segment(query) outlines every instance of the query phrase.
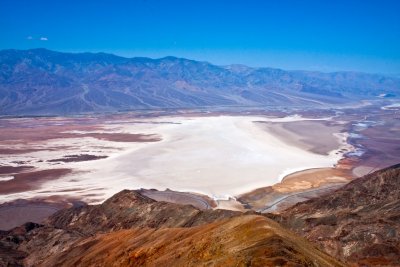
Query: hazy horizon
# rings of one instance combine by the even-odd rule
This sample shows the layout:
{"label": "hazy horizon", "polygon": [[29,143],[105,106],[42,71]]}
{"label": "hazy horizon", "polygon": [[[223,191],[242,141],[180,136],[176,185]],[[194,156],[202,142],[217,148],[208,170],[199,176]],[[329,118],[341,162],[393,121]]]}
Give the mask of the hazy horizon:
{"label": "hazy horizon", "polygon": [[298,71],[319,72],[324,73],[347,72],[353,72],[358,73],[373,74],[384,75],[390,77],[396,77],[400,76],[400,72],[396,73],[388,73],[370,72],[358,70],[349,70],[339,69],[335,70],[311,69],[304,69],[294,68],[294,69],[265,65],[255,66],[242,63],[236,63],[220,64],[199,58],[182,57],[180,56],[166,54],[166,55],[157,56],[135,55],[127,55],[110,52],[98,51],[65,51],[50,49],[43,47],[36,47],[34,48],[23,49],[7,48],[1,49],[0,51],[9,50],[15,50],[24,51],[38,49],[45,49],[50,51],[62,53],[81,54],[88,53],[97,54],[101,53],[113,55],[118,57],[127,58],[149,58],[154,60],[161,59],[169,57],[174,57],[180,59],[180,58],[188,60],[192,60],[200,62],[206,62],[213,65],[223,67],[235,65],[239,65],[251,68],[264,68],[279,69],[285,71]]}

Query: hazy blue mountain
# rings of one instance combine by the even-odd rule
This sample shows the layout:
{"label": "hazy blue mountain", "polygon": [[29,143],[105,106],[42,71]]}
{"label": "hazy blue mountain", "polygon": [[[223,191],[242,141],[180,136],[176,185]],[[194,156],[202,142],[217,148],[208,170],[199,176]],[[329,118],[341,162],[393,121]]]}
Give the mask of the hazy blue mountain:
{"label": "hazy blue mountain", "polygon": [[137,57],[133,58],[126,58],[104,53],[63,53],[42,49],[0,51],[0,114],[62,114],[156,108],[223,106],[264,106],[268,105],[281,106],[324,106],[337,103],[349,103],[363,99],[375,98],[381,94],[400,96],[400,78],[380,75],[351,72],[326,73],[301,71],[287,71],[270,68],[253,68],[241,65],[217,66],[209,63],[173,57],[154,59]]}

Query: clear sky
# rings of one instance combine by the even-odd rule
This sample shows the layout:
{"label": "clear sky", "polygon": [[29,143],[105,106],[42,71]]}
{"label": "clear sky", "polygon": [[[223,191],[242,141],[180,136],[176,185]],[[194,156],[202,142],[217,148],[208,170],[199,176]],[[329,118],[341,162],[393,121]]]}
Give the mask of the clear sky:
{"label": "clear sky", "polygon": [[0,0],[0,49],[16,48],[23,49],[42,47],[54,50],[73,52],[107,52],[130,57],[137,56],[162,57],[170,55],[208,61],[219,65],[237,63],[253,66],[264,66],[284,68],[328,71],[345,70],[400,74],[400,0],[290,0],[242,0],[180,0],[138,0],[134,1],[102,0],[48,0]]}

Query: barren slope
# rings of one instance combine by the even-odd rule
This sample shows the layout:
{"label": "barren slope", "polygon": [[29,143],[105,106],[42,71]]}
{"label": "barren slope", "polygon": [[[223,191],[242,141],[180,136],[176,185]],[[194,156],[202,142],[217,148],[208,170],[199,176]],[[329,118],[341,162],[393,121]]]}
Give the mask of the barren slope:
{"label": "barren slope", "polygon": [[29,266],[206,266],[330,266],[342,266],[342,264],[316,248],[306,240],[282,228],[275,222],[263,216],[252,213],[244,213],[222,210],[212,210],[200,211],[194,207],[154,201],[134,191],[124,190],[100,205],[66,209],[53,215],[44,226],[29,224],[11,231],[0,233],[0,244],[0,264],[9,264]]}
{"label": "barren slope", "polygon": [[400,165],[396,165],[389,168],[376,172],[353,181],[333,193],[298,204],[284,211],[279,221],[304,236],[309,240],[319,244],[321,248],[333,256],[351,263],[371,265],[400,266]]}
{"label": "barren slope", "polygon": [[123,230],[78,240],[67,250],[50,259],[46,259],[40,266],[175,266],[342,266],[340,263],[313,247],[308,242],[285,230],[276,223],[262,216],[251,215],[239,217],[201,226],[188,228],[174,228],[154,229],[148,228]]}

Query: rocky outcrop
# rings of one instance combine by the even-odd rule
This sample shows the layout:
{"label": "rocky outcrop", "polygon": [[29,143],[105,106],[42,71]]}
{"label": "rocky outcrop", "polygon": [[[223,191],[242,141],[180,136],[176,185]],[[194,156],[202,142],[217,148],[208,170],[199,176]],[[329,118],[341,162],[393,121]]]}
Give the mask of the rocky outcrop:
{"label": "rocky outcrop", "polygon": [[36,228],[41,227],[41,225],[34,223],[27,223],[17,227],[10,231],[0,231],[0,266],[21,266],[23,260],[29,253],[19,250],[18,248],[21,243],[26,240],[25,235],[32,230]]}
{"label": "rocky outcrop", "polygon": [[253,212],[244,213],[225,210],[200,210],[192,206],[155,201],[134,191],[124,190],[106,201],[102,205],[76,207],[60,211],[52,216],[42,225],[35,225],[22,231],[17,229],[2,233],[0,251],[9,253],[2,261],[3,265],[22,266],[203,266],[207,265],[222,266],[266,266],[270,265],[291,266],[343,266],[340,262],[315,248],[311,243],[281,227],[274,221]]}
{"label": "rocky outcrop", "polygon": [[52,216],[47,220],[47,224],[60,229],[66,229],[88,235],[100,232],[105,232],[136,227],[148,227],[152,228],[173,227],[190,227],[240,215],[240,212],[225,210],[200,210],[190,205],[182,205],[164,202],[158,202],[143,195],[135,191],[123,190],[99,205],[92,205],[62,210]]}
{"label": "rocky outcrop", "polygon": [[400,165],[396,165],[376,172],[355,180],[343,187],[330,194],[298,204],[288,209],[275,219],[287,227],[297,232],[318,245],[332,256],[356,265],[365,266],[379,265],[388,266],[400,266]]}
{"label": "rocky outcrop", "polygon": [[[281,227],[276,223],[262,216],[252,215],[245,215],[195,227],[181,228],[164,228],[160,229],[148,228],[137,228],[115,231],[78,240],[66,250],[60,252],[54,257],[46,257],[39,266],[342,266],[342,264],[317,249],[305,240],[296,236]],[[29,265],[37,264],[28,256]]]}
{"label": "rocky outcrop", "polygon": [[0,266],[7,266],[344,266],[344,262],[352,266],[400,266],[400,164],[374,173],[353,181],[332,193],[297,204],[280,214],[261,214],[254,212],[243,213],[225,210],[201,210],[192,206],[156,201],[135,191],[123,190],[100,205],[77,206],[59,211],[47,219],[43,225],[30,223],[9,231],[0,231]]}

